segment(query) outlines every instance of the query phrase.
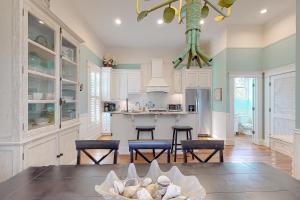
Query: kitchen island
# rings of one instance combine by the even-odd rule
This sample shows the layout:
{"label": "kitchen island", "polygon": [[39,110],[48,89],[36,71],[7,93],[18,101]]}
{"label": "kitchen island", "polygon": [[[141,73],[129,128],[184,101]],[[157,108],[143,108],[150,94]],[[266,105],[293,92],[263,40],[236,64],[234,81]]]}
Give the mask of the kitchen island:
{"label": "kitchen island", "polygon": [[[172,126],[189,126],[193,127],[192,133],[192,137],[195,138],[197,137],[197,131],[198,126],[197,119],[197,113],[181,112],[113,112],[111,119],[111,126],[112,138],[115,140],[120,140],[119,154],[129,154],[128,140],[135,140],[137,136],[136,126],[155,126],[154,137],[156,139],[172,139],[172,132],[173,134]],[[146,133],[140,133],[140,139],[150,139],[150,134]],[[185,134],[179,134],[179,140],[185,138]]]}

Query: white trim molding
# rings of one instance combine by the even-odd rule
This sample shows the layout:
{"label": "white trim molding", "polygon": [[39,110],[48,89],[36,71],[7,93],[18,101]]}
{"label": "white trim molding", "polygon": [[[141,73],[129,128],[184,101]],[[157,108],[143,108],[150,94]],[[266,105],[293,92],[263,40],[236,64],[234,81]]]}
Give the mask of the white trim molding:
{"label": "white trim molding", "polygon": [[294,154],[293,157],[293,175],[296,179],[300,180],[300,145],[296,145],[300,143],[300,129],[296,129],[294,132],[294,136],[293,153]]}
{"label": "white trim molding", "polygon": [[291,64],[289,65],[283,66],[271,69],[265,70],[264,69],[265,77],[268,77],[276,75],[283,74],[291,72],[295,72],[296,70],[296,66],[295,64]]}

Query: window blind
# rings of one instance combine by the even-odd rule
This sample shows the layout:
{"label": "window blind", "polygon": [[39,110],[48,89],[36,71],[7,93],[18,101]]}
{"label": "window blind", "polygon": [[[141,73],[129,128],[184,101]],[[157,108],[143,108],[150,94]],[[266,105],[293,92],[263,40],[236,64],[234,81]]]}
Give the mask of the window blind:
{"label": "window blind", "polygon": [[96,125],[100,124],[101,118],[101,97],[100,93],[101,87],[101,72],[100,67],[92,63],[88,62],[89,73],[88,88],[88,97],[89,122],[90,125]]}

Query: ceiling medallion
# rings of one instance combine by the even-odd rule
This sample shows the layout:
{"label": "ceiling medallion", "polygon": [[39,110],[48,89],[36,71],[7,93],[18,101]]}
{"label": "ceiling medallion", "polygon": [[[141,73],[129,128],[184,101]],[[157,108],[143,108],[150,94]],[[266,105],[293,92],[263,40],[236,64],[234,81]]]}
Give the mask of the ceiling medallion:
{"label": "ceiling medallion", "polygon": [[[166,0],[146,10],[140,10],[140,0],[136,0],[137,21],[141,21],[143,19],[152,12],[159,9],[164,7],[163,17],[164,23],[171,23],[176,17],[179,24],[182,24],[185,19],[186,27],[186,47],[184,51],[179,55],[179,57],[172,61],[176,69],[185,59],[187,55],[188,57],[187,69],[191,66],[191,62],[195,60],[200,68],[202,68],[203,62],[210,66],[213,59],[207,57],[201,50],[198,44],[200,36],[199,34],[201,31],[201,26],[200,21],[208,17],[211,8],[219,14],[215,17],[215,21],[220,22],[231,15],[231,8],[236,0],[219,0],[218,5],[211,3],[210,0],[185,0],[185,5],[183,2],[184,0]],[[179,8],[172,6],[172,4],[179,1]],[[223,12],[225,9],[227,12]],[[150,0],[143,0],[148,1]]]}

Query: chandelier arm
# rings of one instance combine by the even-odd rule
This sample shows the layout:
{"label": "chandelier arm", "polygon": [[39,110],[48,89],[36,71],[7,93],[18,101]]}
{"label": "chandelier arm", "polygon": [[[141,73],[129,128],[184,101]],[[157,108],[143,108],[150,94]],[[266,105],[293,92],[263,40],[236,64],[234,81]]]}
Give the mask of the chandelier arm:
{"label": "chandelier arm", "polygon": [[140,13],[140,3],[139,5],[140,0],[136,0],[136,12],[138,16]]}
{"label": "chandelier arm", "polygon": [[198,55],[201,59],[203,61],[209,66],[211,66],[211,63],[209,63],[213,60],[210,58],[209,58],[200,51],[198,47],[196,49]]}
{"label": "chandelier arm", "polygon": [[195,29],[191,30],[192,34],[191,33],[192,37],[192,44],[191,45],[192,57],[193,61],[195,59],[197,59],[196,44],[197,46],[196,41],[196,30]]}
{"label": "chandelier arm", "polygon": [[187,65],[187,69],[189,69],[191,64],[192,58],[192,54],[190,50],[189,53],[188,61]]}
{"label": "chandelier arm", "polygon": [[205,2],[217,12],[221,15],[225,17],[229,17],[229,15],[228,15],[223,12],[215,5],[208,0],[204,0]]}
{"label": "chandelier arm", "polygon": [[151,12],[152,12],[160,8],[170,4],[179,1],[177,0],[166,0],[166,1],[162,3],[152,7],[146,11]]}

